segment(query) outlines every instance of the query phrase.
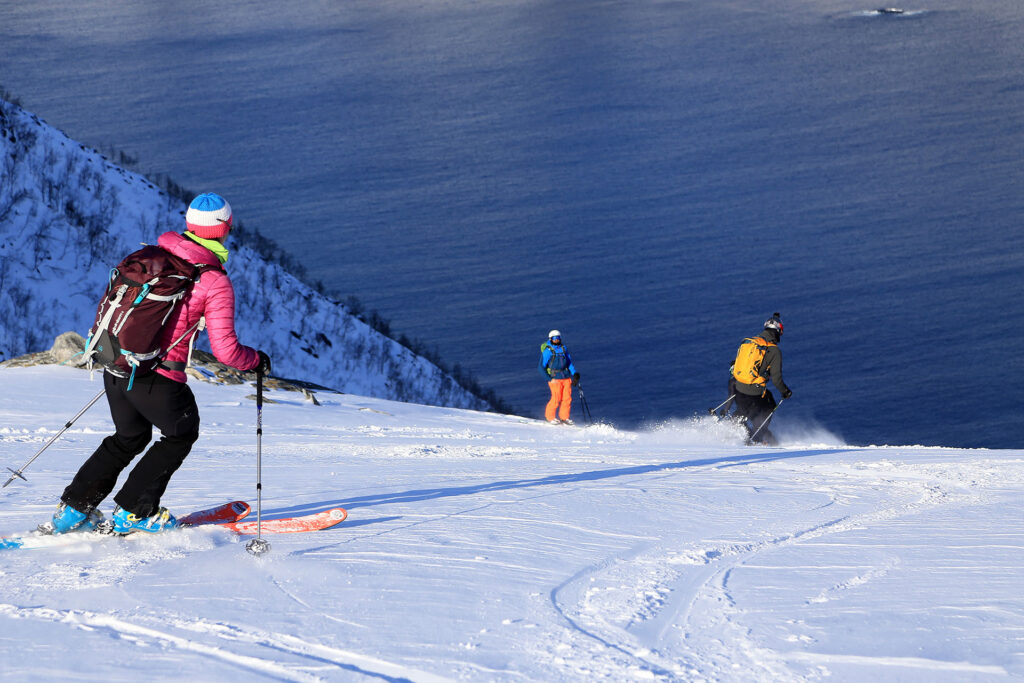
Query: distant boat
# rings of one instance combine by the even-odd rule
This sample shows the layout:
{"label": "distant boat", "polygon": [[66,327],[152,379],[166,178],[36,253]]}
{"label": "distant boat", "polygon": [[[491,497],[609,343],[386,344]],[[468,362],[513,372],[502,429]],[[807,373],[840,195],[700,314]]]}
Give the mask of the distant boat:
{"label": "distant boat", "polygon": [[889,7],[884,7],[876,10],[877,13],[882,14],[904,14],[905,10],[901,8]]}

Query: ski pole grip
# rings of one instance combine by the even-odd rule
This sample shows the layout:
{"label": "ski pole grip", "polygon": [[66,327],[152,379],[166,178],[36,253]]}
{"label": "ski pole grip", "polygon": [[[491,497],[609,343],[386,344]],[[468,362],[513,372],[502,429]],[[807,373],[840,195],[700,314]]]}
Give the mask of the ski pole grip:
{"label": "ski pole grip", "polygon": [[258,408],[262,408],[263,400],[263,373],[262,368],[257,368],[257,393],[256,400]]}

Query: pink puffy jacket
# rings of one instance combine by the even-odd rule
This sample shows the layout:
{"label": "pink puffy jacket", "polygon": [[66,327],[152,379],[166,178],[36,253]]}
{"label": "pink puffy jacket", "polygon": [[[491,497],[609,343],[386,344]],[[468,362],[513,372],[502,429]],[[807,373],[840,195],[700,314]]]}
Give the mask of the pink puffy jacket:
{"label": "pink puffy jacket", "polygon": [[[259,364],[259,357],[256,350],[239,343],[234,327],[234,292],[231,282],[215,255],[207,248],[176,232],[167,232],[158,237],[158,245],[176,255],[194,264],[207,264],[211,267],[204,270],[191,292],[174,314],[175,319],[165,327],[161,345],[164,348],[185,333],[205,315],[207,332],[212,352],[218,361],[242,371],[254,370]],[[185,364],[188,354],[188,336],[167,353],[166,362]],[[185,372],[158,367],[157,372],[173,380],[184,383],[188,380]]]}

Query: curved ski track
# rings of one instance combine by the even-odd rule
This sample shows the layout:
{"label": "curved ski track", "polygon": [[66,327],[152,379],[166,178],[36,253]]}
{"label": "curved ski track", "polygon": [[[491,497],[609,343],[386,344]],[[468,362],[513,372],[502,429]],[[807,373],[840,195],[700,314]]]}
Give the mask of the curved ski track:
{"label": "curved ski track", "polygon": [[[805,675],[789,668],[789,661],[812,666],[819,660],[842,661],[843,657],[833,658],[803,652],[779,653],[758,646],[742,622],[743,612],[730,595],[729,582],[733,570],[778,549],[913,514],[929,508],[976,501],[977,473],[942,467],[917,468],[891,462],[881,464],[892,469],[882,478],[876,462],[860,471],[858,465],[837,469],[834,475],[890,486],[881,510],[845,515],[763,540],[744,542],[710,542],[699,547],[672,549],[660,544],[645,543],[584,568],[550,591],[550,600],[556,612],[571,626],[571,631],[589,642],[595,658],[613,660],[584,673],[589,677],[615,679],[628,672],[634,677],[665,680],[818,680],[817,670]],[[601,579],[635,594],[630,598],[632,615],[627,623],[613,624],[605,615],[613,611],[599,608]],[[1005,674],[1000,667],[975,667],[939,662],[893,661],[892,665]],[[821,596],[864,583],[892,569],[885,566],[870,570],[848,582],[823,589]],[[828,508],[841,498],[833,492],[830,502],[818,508]]]}

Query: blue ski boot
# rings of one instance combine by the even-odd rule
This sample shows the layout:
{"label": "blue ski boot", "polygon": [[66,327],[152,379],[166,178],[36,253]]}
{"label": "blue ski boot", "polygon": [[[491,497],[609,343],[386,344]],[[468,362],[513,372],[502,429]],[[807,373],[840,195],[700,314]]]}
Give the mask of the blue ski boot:
{"label": "blue ski boot", "polygon": [[154,533],[179,527],[178,520],[165,508],[160,508],[156,513],[149,517],[141,518],[118,506],[115,510],[113,516],[113,532],[122,535],[140,531]]}
{"label": "blue ski boot", "polygon": [[96,528],[103,520],[103,513],[95,509],[88,513],[84,513],[61,501],[50,522],[45,523],[39,526],[39,532],[50,534],[62,534],[74,531],[88,531]]}

